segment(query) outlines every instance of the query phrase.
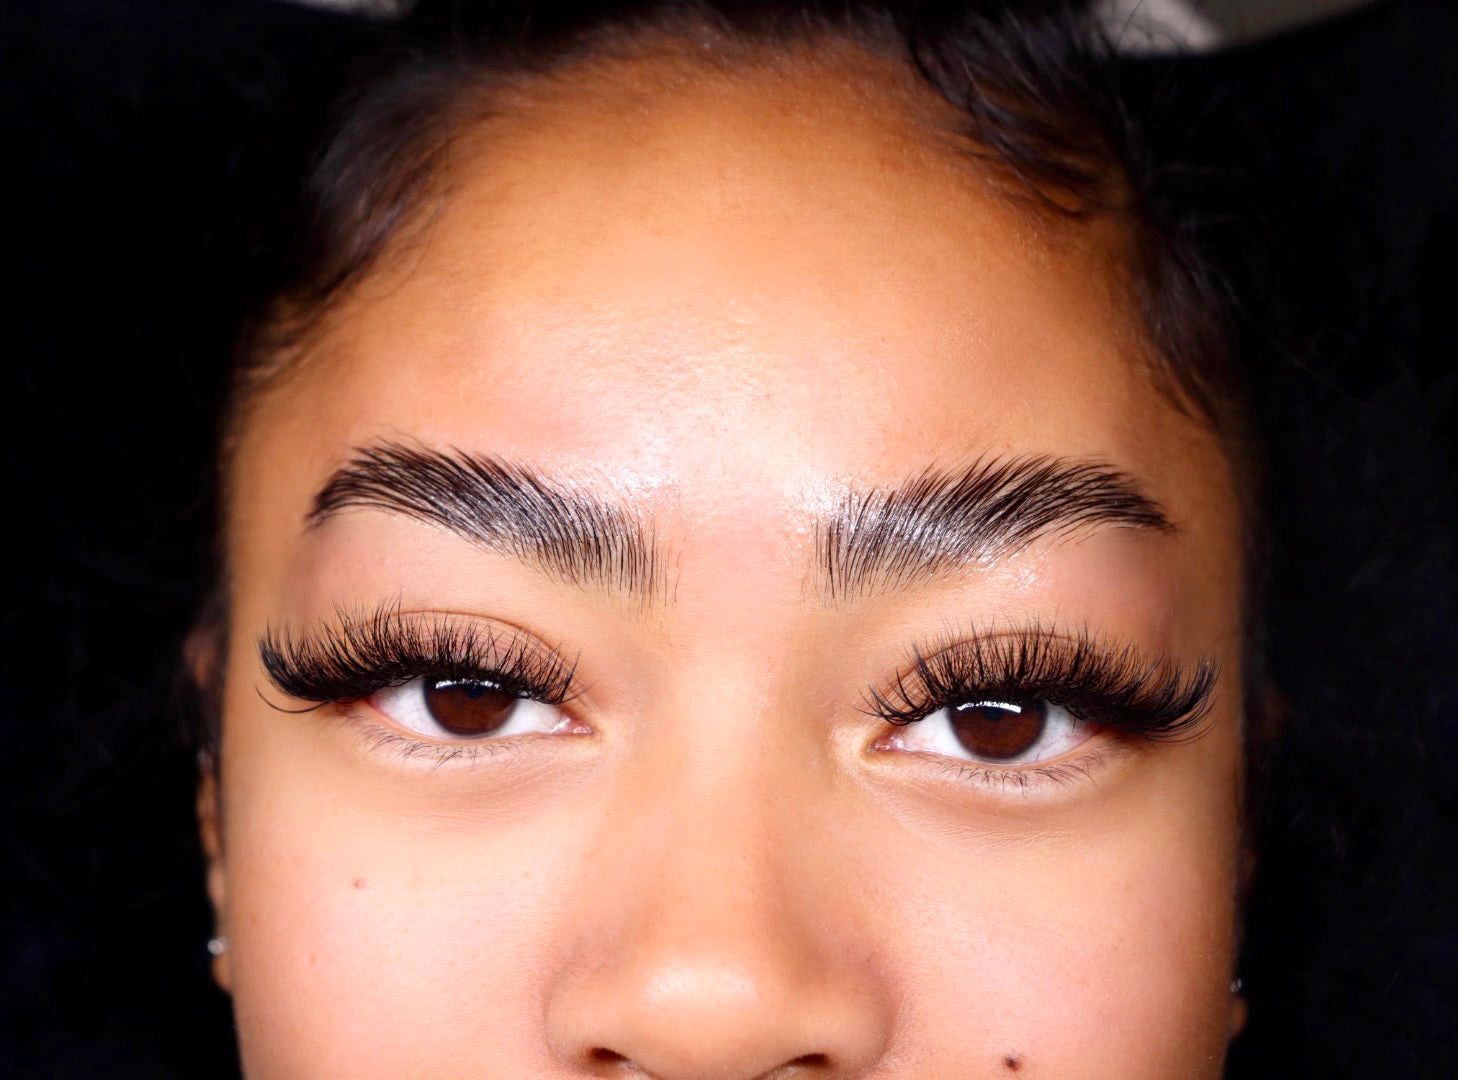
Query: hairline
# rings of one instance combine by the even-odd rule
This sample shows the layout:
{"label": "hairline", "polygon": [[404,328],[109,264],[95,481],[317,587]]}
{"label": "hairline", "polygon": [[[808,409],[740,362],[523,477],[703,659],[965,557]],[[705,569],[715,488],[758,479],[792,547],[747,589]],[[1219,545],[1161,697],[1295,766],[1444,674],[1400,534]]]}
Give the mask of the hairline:
{"label": "hairline", "polygon": [[[1148,248],[1140,233],[1152,216],[1137,205],[1104,206],[1087,215],[1062,213],[1035,179],[1018,175],[1014,165],[969,142],[951,126],[923,121],[948,107],[935,86],[901,51],[886,46],[892,39],[861,21],[808,28],[783,40],[754,40],[731,26],[718,35],[721,41],[736,46],[730,54],[694,52],[682,27],[702,18],[696,15],[631,30],[614,25],[581,53],[541,67],[473,73],[474,91],[463,96],[456,87],[431,119],[432,136],[425,141],[426,153],[443,155],[448,168],[450,144],[464,132],[488,122],[490,104],[511,101],[517,92],[547,86],[567,86],[576,78],[653,56],[671,56],[685,69],[745,78],[769,68],[811,60],[847,70],[845,57],[858,56],[901,74],[874,92],[901,105],[921,134],[945,137],[945,149],[974,151],[954,155],[970,167],[969,174],[995,181],[999,198],[1036,226],[1076,230],[1081,234],[1122,217],[1106,235],[1117,237],[1118,250],[1106,246],[1109,264],[1120,276],[1120,306],[1126,313],[1134,362],[1171,406],[1212,432],[1229,469],[1241,518],[1241,557],[1246,569],[1243,584],[1243,635],[1257,648],[1259,612],[1264,603],[1263,552],[1266,543],[1259,459],[1238,409],[1234,419],[1192,396],[1175,359],[1164,350],[1143,309],[1139,291],[1154,275],[1139,263]],[[227,537],[237,448],[253,415],[271,393],[325,350],[331,315],[437,212],[448,194],[440,168],[429,168],[423,191],[411,192],[397,225],[357,271],[307,313],[310,325],[293,350],[276,351],[261,364],[256,335],[240,338],[222,419],[216,473],[218,592],[228,590]],[[1112,153],[1101,164],[1126,198],[1134,192],[1126,163]],[[276,326],[271,314],[249,324],[266,330]],[[889,90],[896,85],[906,88],[904,95]]]}

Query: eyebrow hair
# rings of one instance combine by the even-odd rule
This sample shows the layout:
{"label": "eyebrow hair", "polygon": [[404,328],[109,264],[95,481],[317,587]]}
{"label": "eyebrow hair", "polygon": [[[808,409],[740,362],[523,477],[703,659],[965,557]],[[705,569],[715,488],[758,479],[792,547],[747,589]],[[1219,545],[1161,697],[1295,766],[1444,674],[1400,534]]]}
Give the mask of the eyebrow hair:
{"label": "eyebrow hair", "polygon": [[1159,504],[1144,494],[1131,475],[1101,463],[1040,455],[998,459],[982,458],[957,471],[930,467],[896,487],[849,493],[831,514],[815,523],[817,582],[822,597],[831,602],[901,588],[936,577],[972,562],[990,560],[1016,551],[1041,538],[1060,537],[1099,526],[1119,526],[1171,532],[1175,529]]}
{"label": "eyebrow hair", "polygon": [[335,471],[316,495],[306,523],[311,528],[349,507],[381,509],[442,527],[478,545],[519,559],[579,587],[595,586],[651,599],[663,590],[664,570],[653,534],[626,504],[560,480],[554,480],[524,464],[505,461],[497,457],[386,441],[357,449],[347,464]]}

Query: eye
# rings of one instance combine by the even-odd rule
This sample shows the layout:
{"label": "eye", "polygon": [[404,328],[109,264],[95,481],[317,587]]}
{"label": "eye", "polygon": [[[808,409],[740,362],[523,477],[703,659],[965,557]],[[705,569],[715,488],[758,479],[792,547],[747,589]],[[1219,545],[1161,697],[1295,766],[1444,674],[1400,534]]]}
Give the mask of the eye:
{"label": "eye", "polygon": [[382,689],[370,697],[370,703],[399,726],[415,734],[439,740],[475,740],[533,733],[547,733],[572,729],[571,721],[555,706],[513,693],[488,680],[436,679],[417,677],[401,685]]}
{"label": "eye", "polygon": [[934,753],[956,759],[1003,765],[1025,765],[1056,758],[1091,738],[1097,727],[1077,719],[1067,709],[1040,697],[996,697],[974,699],[937,709],[921,719],[902,726],[881,741],[884,748]]}

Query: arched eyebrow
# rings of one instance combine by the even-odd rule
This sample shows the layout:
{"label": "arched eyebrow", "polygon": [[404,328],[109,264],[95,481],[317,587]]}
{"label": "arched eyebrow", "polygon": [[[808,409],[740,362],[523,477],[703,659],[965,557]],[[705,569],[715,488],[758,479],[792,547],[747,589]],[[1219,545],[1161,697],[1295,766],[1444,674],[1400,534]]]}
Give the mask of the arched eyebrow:
{"label": "arched eyebrow", "polygon": [[649,601],[663,594],[665,569],[652,530],[645,527],[633,507],[620,500],[546,475],[524,464],[454,449],[443,450],[397,442],[382,442],[357,449],[346,464],[334,472],[316,495],[306,521],[310,529],[348,508],[370,508],[393,512],[446,529],[481,547],[516,558],[575,586],[631,593]]}
{"label": "arched eyebrow", "polygon": [[833,512],[816,522],[816,589],[824,600],[832,602],[898,589],[943,576],[969,564],[1009,554],[1038,539],[1064,536],[1087,529],[1110,526],[1173,532],[1175,528],[1160,505],[1144,493],[1131,475],[1102,463],[1047,456],[1026,456],[1003,459],[980,459],[956,471],[931,467],[895,487],[848,493]]}

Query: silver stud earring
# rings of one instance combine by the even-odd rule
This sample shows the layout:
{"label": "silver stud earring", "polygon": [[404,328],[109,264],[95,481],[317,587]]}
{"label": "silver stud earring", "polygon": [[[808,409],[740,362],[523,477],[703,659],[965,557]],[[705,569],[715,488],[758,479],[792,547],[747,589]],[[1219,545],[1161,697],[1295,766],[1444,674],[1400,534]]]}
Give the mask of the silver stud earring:
{"label": "silver stud earring", "polygon": [[207,950],[212,956],[216,957],[221,955],[228,949],[228,941],[226,937],[222,936],[216,936],[207,941]]}
{"label": "silver stud earring", "polygon": [[1242,993],[1244,986],[1243,978],[1237,977],[1230,982],[1230,991],[1234,996]]}

